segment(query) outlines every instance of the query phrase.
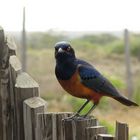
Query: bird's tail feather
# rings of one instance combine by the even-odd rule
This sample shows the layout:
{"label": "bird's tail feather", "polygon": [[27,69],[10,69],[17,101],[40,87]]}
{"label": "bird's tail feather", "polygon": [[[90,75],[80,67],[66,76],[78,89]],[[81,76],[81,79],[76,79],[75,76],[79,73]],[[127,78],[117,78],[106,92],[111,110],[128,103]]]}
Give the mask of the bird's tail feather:
{"label": "bird's tail feather", "polygon": [[118,96],[120,97],[115,97],[114,99],[127,106],[139,106],[139,105],[132,101],[131,101],[128,99],[122,96]]}

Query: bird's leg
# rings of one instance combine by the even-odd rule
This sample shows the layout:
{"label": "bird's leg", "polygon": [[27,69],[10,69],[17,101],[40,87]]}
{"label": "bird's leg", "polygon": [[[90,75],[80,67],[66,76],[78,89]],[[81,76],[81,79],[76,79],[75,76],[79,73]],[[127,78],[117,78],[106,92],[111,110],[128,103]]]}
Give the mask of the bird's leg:
{"label": "bird's leg", "polygon": [[79,114],[89,102],[90,100],[87,99],[87,100],[80,108],[75,114],[70,117],[67,118],[70,119],[71,119],[75,117],[79,116]]}
{"label": "bird's leg", "polygon": [[91,100],[87,100],[80,108],[76,113],[77,114],[79,114],[85,107],[89,102]]}
{"label": "bird's leg", "polygon": [[76,113],[75,116],[79,115],[79,114],[85,107],[89,102],[90,100],[87,99],[87,100],[80,108]]}
{"label": "bird's leg", "polygon": [[97,104],[94,104],[90,109],[84,116],[85,119],[95,108],[96,108]]}

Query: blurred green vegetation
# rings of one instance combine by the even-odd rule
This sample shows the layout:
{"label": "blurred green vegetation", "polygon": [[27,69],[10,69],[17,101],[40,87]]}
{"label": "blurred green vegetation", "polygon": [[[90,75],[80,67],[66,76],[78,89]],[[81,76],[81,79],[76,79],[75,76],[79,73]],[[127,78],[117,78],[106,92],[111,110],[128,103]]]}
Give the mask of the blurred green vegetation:
{"label": "blurred green vegetation", "polygon": [[[89,35],[85,35],[80,37],[72,38],[67,37],[69,36],[51,34],[44,32],[45,33],[39,32],[36,32],[32,33],[28,33],[28,46],[31,48],[37,49],[46,48],[52,48],[56,42],[64,40],[69,41],[76,47],[74,48],[79,48],[83,50],[83,52],[86,48],[86,51],[93,49],[94,49],[95,52],[100,50],[100,49],[110,54],[114,53],[117,54],[123,54],[124,52],[124,42],[122,37],[120,35],[120,37],[110,34]],[[134,57],[140,58],[140,34],[131,34],[130,39],[131,52]]]}
{"label": "blurred green vegetation", "polygon": [[30,32],[32,33],[28,33],[28,46],[31,48],[37,49],[46,48],[54,46],[55,43],[59,41],[66,40],[67,40],[67,37],[59,35],[52,35],[46,32]]}
{"label": "blurred green vegetation", "polygon": [[100,123],[101,125],[107,127],[107,132],[110,134],[114,135],[115,133],[115,126],[107,121],[105,120],[101,120]]}

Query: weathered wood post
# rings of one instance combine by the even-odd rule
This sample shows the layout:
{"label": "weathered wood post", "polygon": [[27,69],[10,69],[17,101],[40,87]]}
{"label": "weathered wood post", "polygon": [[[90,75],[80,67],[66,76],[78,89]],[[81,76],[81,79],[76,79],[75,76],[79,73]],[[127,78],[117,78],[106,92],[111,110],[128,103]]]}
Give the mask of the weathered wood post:
{"label": "weathered wood post", "polygon": [[97,139],[97,135],[100,134],[107,134],[107,128],[103,126],[93,126],[91,127],[87,127],[86,130],[86,140],[96,140]]}
{"label": "weathered wood post", "polygon": [[31,97],[33,98],[26,99],[23,104],[23,108],[24,124],[24,128],[25,140],[39,140],[36,137],[37,132],[38,134],[37,127],[37,113],[45,113],[47,108],[47,102],[43,99],[39,97]]}
{"label": "weathered wood post", "polygon": [[28,98],[36,96],[39,96],[38,85],[27,73],[22,73],[21,70],[21,64],[17,57],[16,56],[16,46],[13,40],[9,36],[5,36],[3,30],[0,26],[0,123],[1,127],[0,132],[0,140],[24,140],[24,133],[23,112],[23,101]]}
{"label": "weathered wood post", "polygon": [[27,44],[26,31],[25,24],[26,18],[25,20],[26,16],[26,8],[24,4],[23,11],[23,23],[22,36],[22,46],[21,59],[23,71],[26,72],[27,68]]}
{"label": "weathered wood post", "polygon": [[11,56],[16,54],[16,48],[12,39],[8,37],[5,37],[3,29],[0,26],[0,127],[1,125],[0,134],[0,139],[3,140],[11,140],[15,139],[15,137],[16,133],[14,123],[15,125],[15,120],[14,103],[14,95],[13,93],[14,77],[11,76],[11,68],[15,66],[14,65],[11,61],[9,63],[9,58],[11,58]]}
{"label": "weathered wood post", "polygon": [[21,64],[19,60],[16,56],[16,47],[15,43],[12,38],[8,37],[10,36],[5,36],[3,30],[0,26],[0,127],[1,125],[0,134],[0,140],[24,140],[24,133],[23,112],[23,101],[28,98],[36,96],[39,96],[39,87],[37,83],[26,73],[22,73],[21,70]]}
{"label": "weathered wood post", "polygon": [[114,136],[107,134],[98,134],[97,139],[98,140],[116,140]]}
{"label": "weathered wood post", "polygon": [[128,98],[131,99],[132,98],[133,88],[132,74],[131,69],[131,61],[130,46],[129,32],[126,28],[124,31],[124,36],[125,50],[125,56],[126,70],[126,80],[127,88]]}
{"label": "weathered wood post", "polygon": [[128,140],[129,138],[129,132],[128,125],[125,123],[116,122],[116,140]]}
{"label": "weathered wood post", "polygon": [[9,119],[10,115],[8,108],[9,105],[9,109],[11,107],[9,103],[10,102],[8,98],[8,87],[9,83],[7,82],[9,82],[8,77],[9,76],[8,73],[9,64],[8,60],[9,58],[8,53],[9,55],[8,50],[8,49],[9,48],[5,47],[5,38],[3,29],[0,26],[0,127],[1,125],[0,134],[0,139],[3,140],[8,140],[7,135],[9,134],[11,137],[10,131],[12,131],[12,130]]}
{"label": "weathered wood post", "polygon": [[15,43],[12,39],[8,38],[7,45],[10,46],[10,47],[12,51],[11,50],[11,55],[9,59],[9,65],[10,63],[9,70],[9,86],[10,84],[9,89],[9,97],[11,101],[10,100],[11,104],[11,114],[12,130],[13,128],[12,133],[12,137],[9,139],[17,140],[17,130],[16,125],[17,127],[16,123],[17,125],[16,116],[15,101],[15,88],[16,78],[19,73],[21,73],[21,64],[19,60],[15,54],[16,54],[16,47]]}
{"label": "weathered wood post", "polygon": [[22,140],[26,139],[24,137],[24,129],[23,112],[23,102],[24,100],[29,98],[32,97],[39,96],[39,87],[38,83],[37,83],[26,73],[20,73],[17,77],[16,81],[15,90],[15,103],[16,115],[17,127],[16,125],[17,135],[17,140]]}
{"label": "weathered wood post", "polygon": [[63,122],[61,123],[63,123],[64,139],[65,140],[85,140],[86,138],[86,128],[88,127],[95,126],[97,125],[97,121],[96,119],[86,118],[84,119],[67,119],[63,120]]}
{"label": "weathered wood post", "polygon": [[63,131],[62,124],[62,120],[70,116],[72,114],[69,112],[64,112],[66,113],[60,112],[62,113],[41,113],[37,115],[37,139],[35,140],[64,140],[63,137]]}

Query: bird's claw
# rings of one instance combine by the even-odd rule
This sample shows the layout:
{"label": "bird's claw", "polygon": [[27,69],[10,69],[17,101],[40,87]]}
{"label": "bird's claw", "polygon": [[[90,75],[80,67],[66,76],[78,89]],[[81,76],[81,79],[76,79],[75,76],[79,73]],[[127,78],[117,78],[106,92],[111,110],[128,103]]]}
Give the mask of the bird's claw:
{"label": "bird's claw", "polygon": [[81,116],[77,113],[73,115],[64,119],[65,120],[74,120],[78,117]]}
{"label": "bird's claw", "polygon": [[86,119],[88,117],[85,115],[79,115],[78,113],[76,114],[75,114],[71,116],[64,119],[62,120],[79,120]]}

